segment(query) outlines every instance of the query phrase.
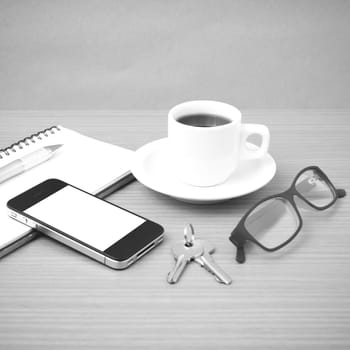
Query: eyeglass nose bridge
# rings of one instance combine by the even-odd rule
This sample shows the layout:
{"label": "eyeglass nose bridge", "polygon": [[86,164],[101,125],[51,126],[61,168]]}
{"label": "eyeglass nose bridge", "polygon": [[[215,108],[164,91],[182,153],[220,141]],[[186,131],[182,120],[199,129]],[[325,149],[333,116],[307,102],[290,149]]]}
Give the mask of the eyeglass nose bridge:
{"label": "eyeglass nose bridge", "polygon": [[[312,208],[319,209],[313,205],[305,196],[298,191],[295,187],[291,186],[289,189],[279,195],[290,202],[294,209],[298,217],[301,226],[303,224],[303,220],[301,214],[300,209]],[[300,202],[296,202],[295,198],[299,198]]]}
{"label": "eyeglass nose bridge", "polygon": [[295,200],[295,197],[299,198],[302,202],[307,204],[308,206],[310,205],[306,199],[294,188],[296,187],[291,186],[289,189],[279,194],[279,197],[283,198],[285,200],[289,201],[294,208],[297,213],[299,217],[300,220],[301,218],[301,217],[298,206]]}
{"label": "eyeglass nose bridge", "polygon": [[310,203],[295,189],[292,185],[289,189],[281,193],[280,193],[279,197],[283,198],[283,199],[288,201],[292,206],[297,216],[299,223],[298,228],[300,228],[303,224],[303,220],[298,206],[295,200],[295,197],[302,201],[302,203],[307,204],[305,205],[310,206]]}

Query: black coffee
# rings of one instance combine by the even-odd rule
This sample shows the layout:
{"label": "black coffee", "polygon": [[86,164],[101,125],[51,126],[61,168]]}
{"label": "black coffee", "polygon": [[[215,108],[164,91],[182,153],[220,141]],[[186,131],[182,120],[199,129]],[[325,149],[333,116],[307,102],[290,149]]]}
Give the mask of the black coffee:
{"label": "black coffee", "polygon": [[191,126],[200,127],[213,127],[228,124],[232,121],[231,120],[225,117],[213,114],[190,114],[192,115],[188,115],[177,118],[177,121],[183,124]]}

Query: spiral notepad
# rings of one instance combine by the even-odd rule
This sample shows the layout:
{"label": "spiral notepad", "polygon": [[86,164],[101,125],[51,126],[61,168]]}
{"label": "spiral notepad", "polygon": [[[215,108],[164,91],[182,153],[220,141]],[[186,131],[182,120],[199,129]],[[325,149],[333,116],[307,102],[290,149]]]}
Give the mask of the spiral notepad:
{"label": "spiral notepad", "polygon": [[0,150],[0,168],[42,147],[57,144],[64,144],[61,148],[57,150],[51,159],[27,171],[0,184],[0,250],[29,233],[30,229],[8,217],[6,204],[8,200],[35,185],[49,178],[57,178],[93,194],[100,193],[114,184],[124,177],[130,174],[130,166],[133,155],[132,151],[85,136],[61,126],[54,126],[24,138],[5,148]]}
{"label": "spiral notepad", "polygon": [[[3,149],[0,149],[0,159],[4,159],[6,160],[13,161],[13,159],[6,158],[9,156],[17,156],[14,154],[19,152],[19,151],[24,149],[25,147],[30,146],[33,144],[38,143],[44,140],[51,135],[51,136],[62,130],[60,126],[53,126],[51,127],[43,130],[26,137],[18,141]],[[42,143],[41,146],[42,148]],[[31,152],[33,151],[32,149]]]}

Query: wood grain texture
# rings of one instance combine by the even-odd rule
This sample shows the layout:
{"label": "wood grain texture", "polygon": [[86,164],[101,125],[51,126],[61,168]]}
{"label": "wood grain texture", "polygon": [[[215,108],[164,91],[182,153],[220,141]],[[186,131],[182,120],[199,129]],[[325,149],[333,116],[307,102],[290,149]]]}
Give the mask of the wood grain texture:
{"label": "wood grain texture", "polygon": [[[167,229],[165,242],[125,272],[111,270],[49,239],[40,238],[25,246],[0,261],[0,349],[166,349],[180,348],[193,349],[331,349],[348,349],[350,345],[350,213],[349,196],[339,201],[335,207],[325,212],[303,210],[304,226],[302,233],[289,247],[275,254],[268,254],[252,247],[248,252],[246,264],[238,265],[234,259],[235,249],[228,240],[229,233],[246,210],[260,198],[287,189],[297,171],[308,165],[319,165],[329,176],[336,185],[349,190],[350,111],[275,111],[244,111],[244,121],[268,124],[272,136],[271,153],[277,162],[278,171],[274,179],[264,188],[250,195],[219,204],[203,206],[182,203],[151,191],[135,182],[109,197],[109,200],[161,223]],[[88,135],[135,150],[147,142],[166,136],[166,112],[143,111],[35,112],[11,112],[1,111],[0,116],[0,147],[43,128],[58,123]],[[232,286],[221,286],[211,276],[197,265],[190,266],[178,285],[167,285],[165,276],[174,263],[170,251],[171,244],[182,237],[183,225],[193,223],[200,237],[212,241],[218,247],[214,258],[233,278]]]}

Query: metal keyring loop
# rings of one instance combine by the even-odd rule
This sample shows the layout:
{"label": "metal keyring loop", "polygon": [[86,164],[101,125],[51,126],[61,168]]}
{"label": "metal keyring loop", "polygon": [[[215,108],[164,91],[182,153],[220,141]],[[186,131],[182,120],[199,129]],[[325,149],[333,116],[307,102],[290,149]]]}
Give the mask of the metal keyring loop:
{"label": "metal keyring loop", "polygon": [[192,225],[193,224],[188,224],[184,229],[184,234],[185,244],[188,248],[189,247],[193,246],[194,242],[194,229]]}

